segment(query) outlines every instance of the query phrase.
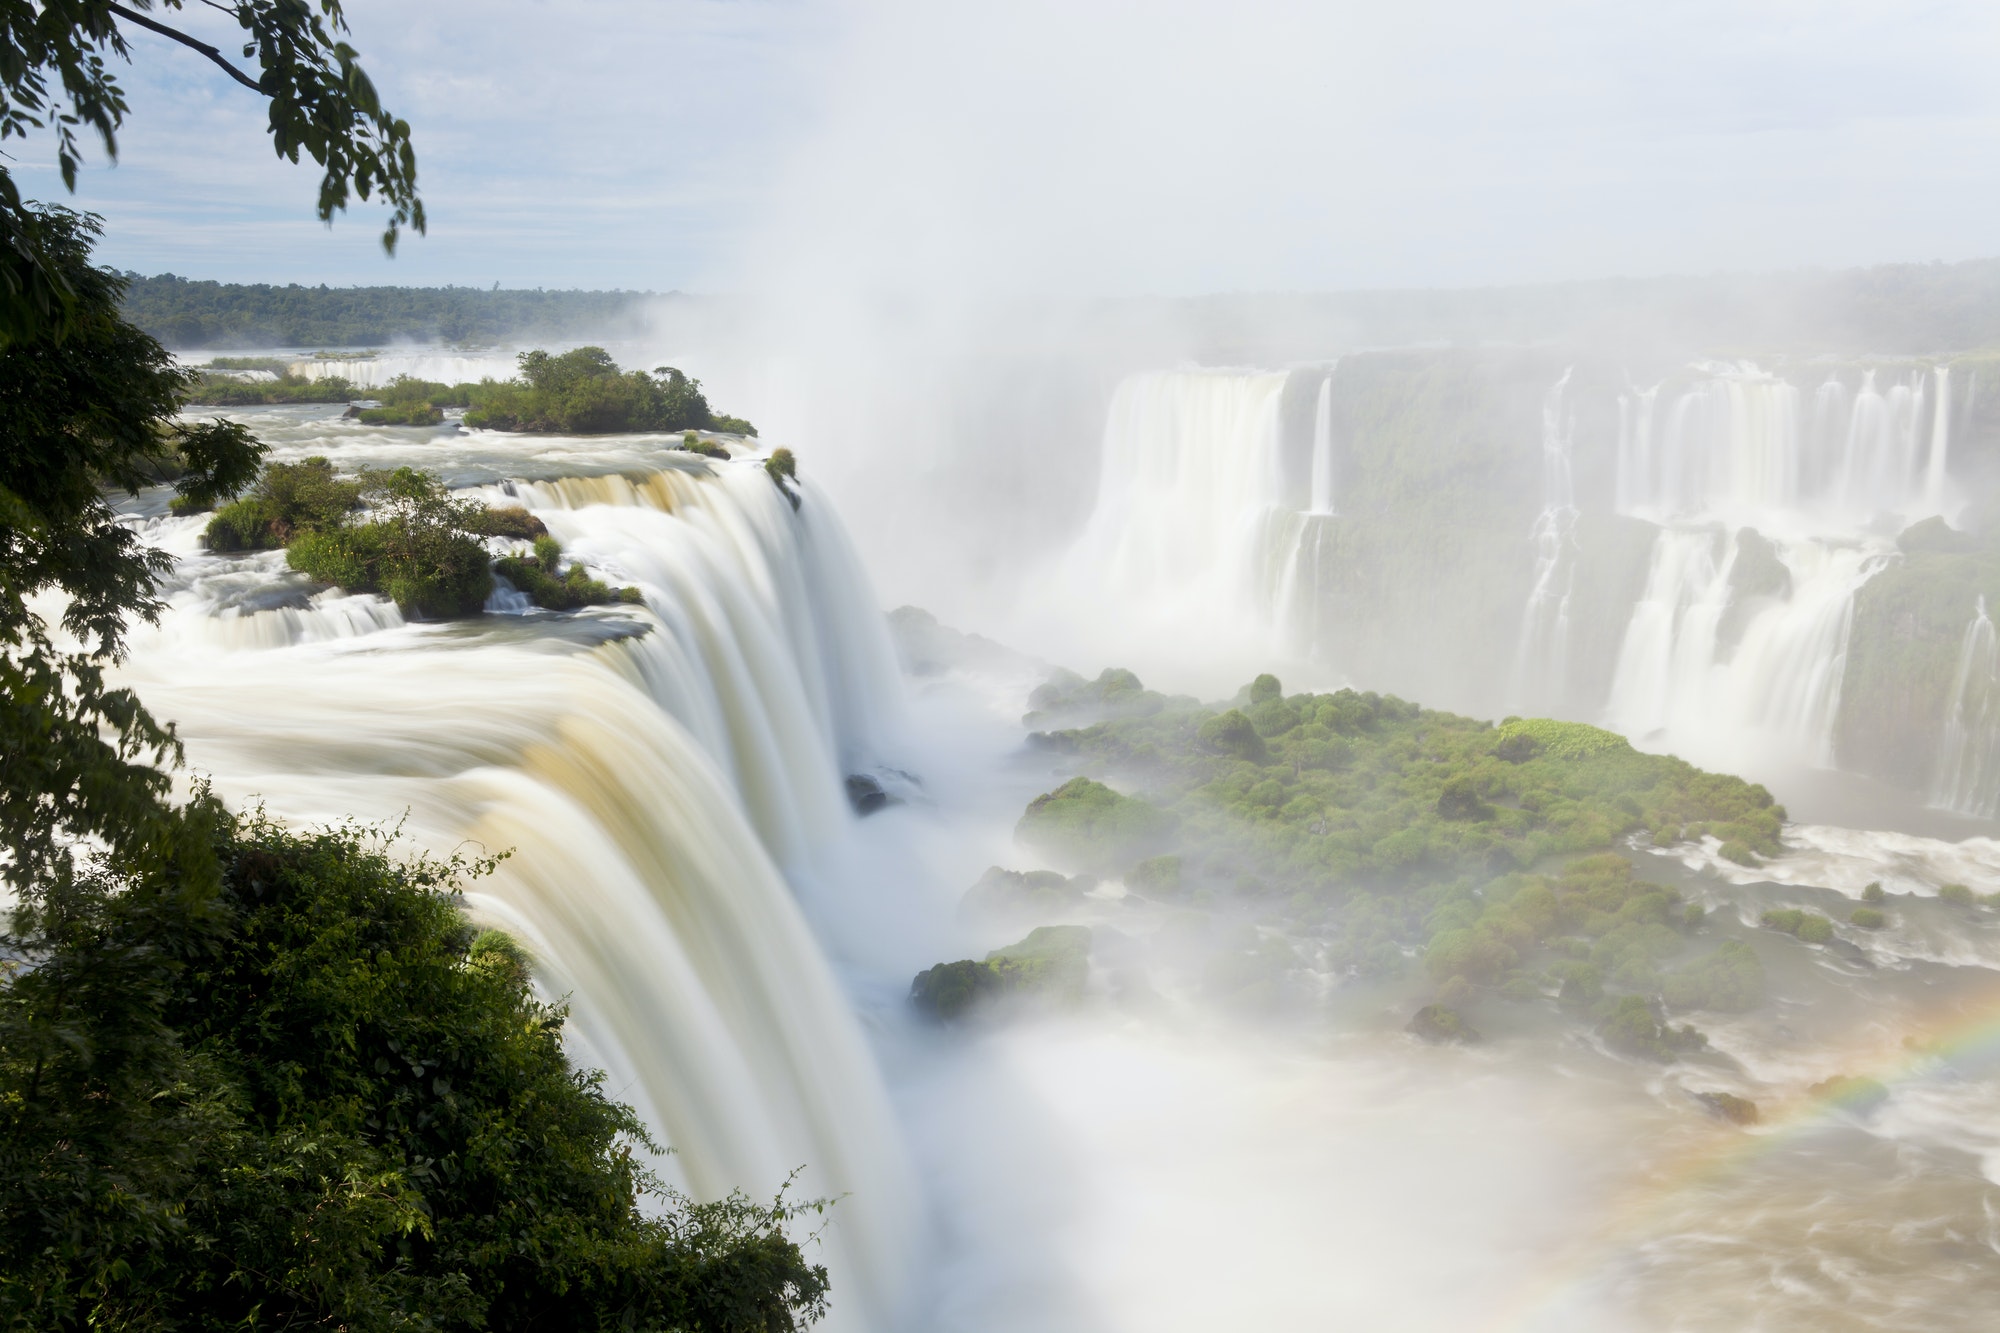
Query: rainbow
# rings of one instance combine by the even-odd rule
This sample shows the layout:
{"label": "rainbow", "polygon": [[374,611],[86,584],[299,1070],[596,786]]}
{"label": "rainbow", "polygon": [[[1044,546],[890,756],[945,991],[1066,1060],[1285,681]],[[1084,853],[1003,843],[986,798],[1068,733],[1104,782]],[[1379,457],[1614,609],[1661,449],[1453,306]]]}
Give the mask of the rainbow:
{"label": "rainbow", "polygon": [[1606,1260],[1647,1235],[1673,1199],[1687,1191],[1726,1180],[1749,1164],[1777,1152],[1839,1115],[1865,1113],[1901,1088],[1923,1081],[1945,1069],[1985,1063],[2000,1067],[2000,977],[1971,998],[1907,1027],[1902,1036],[1850,1048],[1842,1067],[1859,1072],[1827,1079],[1789,1097],[1759,1103],[1760,1122],[1749,1126],[1719,1125],[1691,1149],[1649,1173],[1606,1211],[1604,1224],[1587,1239],[1558,1252],[1489,1323],[1495,1333],[1528,1333],[1541,1315],[1603,1267]]}

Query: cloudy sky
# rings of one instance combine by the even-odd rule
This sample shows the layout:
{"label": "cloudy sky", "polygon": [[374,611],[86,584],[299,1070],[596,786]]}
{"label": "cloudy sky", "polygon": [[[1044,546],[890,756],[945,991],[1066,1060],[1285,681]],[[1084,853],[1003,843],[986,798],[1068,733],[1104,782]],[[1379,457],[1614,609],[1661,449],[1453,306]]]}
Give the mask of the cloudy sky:
{"label": "cloudy sky", "polygon": [[[1116,293],[1471,285],[1580,277],[1964,258],[2000,252],[2000,6],[1968,3],[1666,3],[1188,0],[350,0],[354,40],[389,104],[415,126],[432,233],[385,260],[365,206],[327,231],[311,218],[315,173],[272,157],[255,97],[164,39],[133,33],[132,116],[117,167],[93,160],[77,200],[108,218],[104,259],[124,268],[233,280],[732,290],[819,283],[862,289],[1056,290]],[[59,191],[41,142],[14,149],[30,193]],[[193,6],[183,22],[228,48],[227,21]]]}

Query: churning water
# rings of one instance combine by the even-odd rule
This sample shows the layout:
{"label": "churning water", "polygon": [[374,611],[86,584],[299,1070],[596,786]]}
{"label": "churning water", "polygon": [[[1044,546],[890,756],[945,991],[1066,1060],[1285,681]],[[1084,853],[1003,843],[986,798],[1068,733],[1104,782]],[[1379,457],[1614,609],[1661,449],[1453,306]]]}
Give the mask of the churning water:
{"label": "churning water", "polygon": [[[647,438],[562,439],[368,429],[314,408],[248,414],[281,459],[322,453],[344,467],[420,463],[485,501],[526,505],[600,578],[642,588],[645,604],[557,615],[518,610],[447,625],[410,624],[379,599],[313,591],[272,555],[212,556],[198,545],[199,520],[135,518],[178,561],[162,626],[139,635],[125,678],[182,731],[194,771],[288,819],[399,818],[416,846],[510,852],[470,905],[530,943],[547,990],[573,997],[578,1047],[677,1149],[668,1169],[698,1195],[769,1191],[801,1164],[806,1192],[842,1196],[824,1239],[839,1328],[1157,1333],[1270,1326],[1429,1330],[1975,1329],[2000,1295],[2000,930],[1936,894],[1947,882],[2000,888],[2000,844],[1794,826],[1786,856],[1752,872],[1691,845],[1649,863],[1766,958],[1775,1004],[1707,1030],[1726,1060],[1667,1069],[1622,1060],[1568,1027],[1528,1025],[1481,1048],[1431,1049],[1403,1034],[1412,995],[1312,974],[1292,1007],[1253,1015],[1217,1007],[1184,980],[1208,927],[1104,885],[1074,910],[1108,945],[1081,1010],[969,1033],[918,1031],[900,1003],[912,971],[1007,942],[1021,931],[957,916],[957,897],[988,863],[1030,867],[1009,836],[1020,807],[1053,777],[1015,725],[1033,668],[972,660],[909,687],[837,517],[809,483],[796,513],[751,457],[709,463]],[[1129,380],[1115,401],[1096,515],[1067,561],[1075,604],[1097,607],[1104,636],[1187,633],[1195,657],[1227,626],[1273,636],[1304,597],[1297,558],[1335,518],[1335,443],[1318,390],[1304,503],[1289,502],[1280,468],[1282,376],[1184,372]],[[1709,606],[1738,553],[1733,530],[1666,525],[1618,665],[1620,706],[1662,731],[1725,707],[1809,737],[1825,698],[1802,686],[1765,697],[1712,669]],[[1866,575],[1871,546],[1802,537],[1776,548],[1793,581],[1783,607],[1742,628],[1731,658],[1775,678],[1837,652],[1841,596]],[[1897,896],[1891,925],[1848,949],[1806,953],[1755,928],[1766,907],[1848,905],[1874,880]],[[840,781],[862,771],[899,785],[906,804],[857,822]],[[1753,1096],[1768,1114],[1747,1130],[1708,1118],[1696,1093]],[[1838,1074],[1877,1079],[1882,1095],[1846,1101],[1813,1087]],[[1991,669],[1991,625],[1980,650],[1969,630],[1967,680]],[[1553,575],[1528,625],[1552,630]]]}

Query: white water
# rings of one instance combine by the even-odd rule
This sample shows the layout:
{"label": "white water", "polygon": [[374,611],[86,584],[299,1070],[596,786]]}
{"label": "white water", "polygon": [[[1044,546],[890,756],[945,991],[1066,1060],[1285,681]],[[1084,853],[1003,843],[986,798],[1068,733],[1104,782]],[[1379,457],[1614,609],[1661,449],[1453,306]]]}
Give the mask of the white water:
{"label": "white water", "polygon": [[514,353],[492,353],[461,355],[435,351],[407,352],[390,351],[368,358],[305,358],[289,363],[288,373],[310,380],[341,378],[361,388],[381,388],[399,376],[407,375],[416,379],[447,384],[474,383],[484,379],[507,380],[514,377],[519,369]]}
{"label": "white water", "polygon": [[1975,614],[1965,631],[1956,665],[1929,797],[1932,806],[1982,818],[1991,818],[2000,813],[2000,647],[1982,595],[1977,600]]}
{"label": "white water", "polygon": [[[1957,510],[1947,470],[1950,407],[1948,367],[1896,374],[1884,390],[1875,371],[1865,372],[1852,398],[1837,378],[1820,384],[1807,411],[1801,389],[1786,380],[1746,364],[1696,367],[1702,378],[1662,405],[1658,386],[1622,397],[1616,491],[1620,512],[1661,524],[1643,594],[1624,633],[1605,716],[1607,724],[1649,744],[1707,762],[1757,770],[1830,767],[1854,593],[1894,556],[1890,537],[1911,521]],[[1733,606],[1731,580],[1746,526],[1771,540],[1789,577],[1789,589]],[[1735,640],[1720,633],[1726,616],[1738,622]]]}
{"label": "white water", "polygon": [[1048,586],[1034,589],[1039,612],[1086,657],[1148,649],[1147,658],[1185,663],[1190,679],[1218,689],[1248,665],[1282,652],[1278,624],[1308,525],[1317,522],[1284,507],[1280,410],[1287,374],[1279,372],[1190,370],[1130,375],[1115,390],[1105,431],[1095,506],[1081,535],[1063,556]]}
{"label": "white water", "polygon": [[1315,516],[1329,516],[1335,513],[1336,472],[1333,445],[1332,406],[1332,376],[1330,372],[1322,381],[1316,398],[1310,480],[1310,513]]}
{"label": "white water", "polygon": [[[312,597],[276,556],[213,557],[196,546],[200,520],[152,520],[148,536],[180,557],[161,626],[138,634],[124,677],[159,714],[178,722],[194,772],[209,772],[232,802],[260,801],[287,820],[394,819],[407,811],[406,836],[422,848],[512,850],[493,877],[474,886],[473,910],[521,934],[552,994],[572,994],[579,1050],[611,1071],[610,1091],[635,1103],[676,1151],[668,1170],[701,1198],[739,1187],[765,1197],[799,1166],[806,1194],[841,1195],[824,1243],[840,1292],[837,1328],[885,1327],[907,1299],[915,1250],[915,1188],[882,1083],[848,1000],[794,900],[793,887],[852,835],[839,779],[900,744],[901,721],[892,650],[842,532],[810,485],[796,515],[754,460],[710,465],[636,440],[576,443],[576,451],[652,453],[654,469],[634,475],[494,485],[533,509],[601,577],[642,588],[645,607],[410,626],[376,598]],[[268,434],[280,457],[317,453],[382,460],[381,437],[293,412]],[[550,476],[566,469],[561,441],[478,438],[455,447]],[[401,437],[402,461],[442,461],[412,432]]]}
{"label": "white water", "polygon": [[1574,413],[1566,398],[1572,371],[1568,368],[1543,399],[1541,445],[1544,503],[1530,536],[1536,555],[1534,576],[1518,633],[1511,694],[1517,712],[1548,712],[1558,710],[1568,698],[1568,664],[1571,636],[1569,615],[1577,552],[1575,530],[1578,517],[1573,484]]}

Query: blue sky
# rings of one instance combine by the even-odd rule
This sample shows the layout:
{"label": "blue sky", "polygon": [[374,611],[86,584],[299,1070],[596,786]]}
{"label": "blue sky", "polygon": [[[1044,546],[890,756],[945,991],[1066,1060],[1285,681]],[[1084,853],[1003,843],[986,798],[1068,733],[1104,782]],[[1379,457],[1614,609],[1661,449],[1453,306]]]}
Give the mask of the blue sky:
{"label": "blue sky", "polygon": [[[366,206],[325,230],[310,215],[316,175],[270,154],[255,98],[164,40],[135,32],[131,116],[116,167],[92,160],[76,201],[107,216],[104,259],[121,267],[234,280],[731,290],[819,285],[866,291],[1157,293],[1489,284],[1579,277],[1963,258],[2000,252],[2000,7],[1970,4],[1804,3],[1275,3],[1270,0],[988,0],[359,0],[349,6],[355,41],[390,105],[414,124],[432,232],[384,260]],[[42,142],[14,152],[30,194],[58,189]],[[228,27],[195,6],[184,21],[228,48]]]}

